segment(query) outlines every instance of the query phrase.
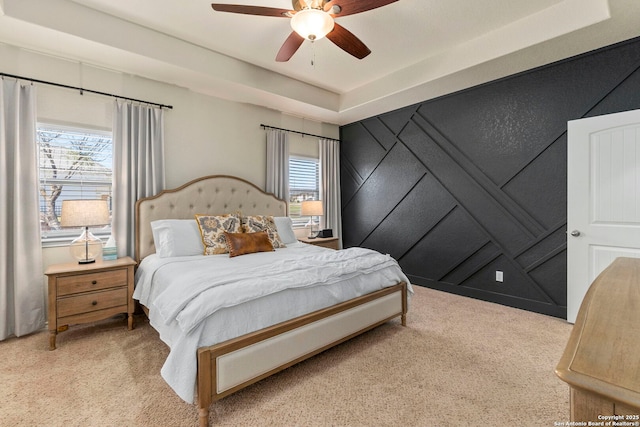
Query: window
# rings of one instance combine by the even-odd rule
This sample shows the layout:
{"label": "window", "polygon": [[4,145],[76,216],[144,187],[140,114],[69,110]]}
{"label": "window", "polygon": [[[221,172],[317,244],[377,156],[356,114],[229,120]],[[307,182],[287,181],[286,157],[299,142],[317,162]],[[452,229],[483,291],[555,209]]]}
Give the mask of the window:
{"label": "window", "polygon": [[302,227],[308,222],[308,218],[300,216],[302,200],[319,200],[319,163],[318,159],[291,156],[289,160],[289,191],[290,195],[289,206],[289,215],[292,219],[294,227]]}
{"label": "window", "polygon": [[[52,243],[72,240],[80,234],[80,229],[60,227],[61,204],[63,200],[84,199],[107,199],[111,212],[112,192],[112,133],[90,129],[67,127],[40,123],[37,127],[37,138],[39,157],[39,175],[40,183],[39,190],[41,235],[43,243]],[[98,237],[110,235],[112,227],[108,226],[90,230]]]}

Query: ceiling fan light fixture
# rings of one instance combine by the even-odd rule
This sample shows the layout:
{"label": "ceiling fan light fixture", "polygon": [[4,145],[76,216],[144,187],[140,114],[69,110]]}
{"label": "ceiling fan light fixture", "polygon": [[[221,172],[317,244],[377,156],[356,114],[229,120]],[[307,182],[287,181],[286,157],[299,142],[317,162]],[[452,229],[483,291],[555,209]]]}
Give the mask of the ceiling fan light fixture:
{"label": "ceiling fan light fixture", "polygon": [[291,19],[291,28],[302,37],[311,41],[318,40],[324,37],[334,29],[334,20],[329,14],[321,10],[315,9],[303,9],[295,14]]}

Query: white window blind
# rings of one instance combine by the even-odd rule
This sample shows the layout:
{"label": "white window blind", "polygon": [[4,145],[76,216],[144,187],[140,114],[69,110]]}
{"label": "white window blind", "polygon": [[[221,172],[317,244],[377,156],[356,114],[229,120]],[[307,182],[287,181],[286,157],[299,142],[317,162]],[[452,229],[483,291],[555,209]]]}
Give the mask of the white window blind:
{"label": "white window blind", "polygon": [[[112,191],[113,148],[111,132],[46,124],[39,123],[37,129],[37,140],[39,152],[40,204],[41,231],[43,243],[52,243],[71,240],[79,235],[79,229],[61,228],[59,222],[63,200],[86,199],[107,199],[111,211]],[[108,236],[111,231],[110,225],[90,230],[96,235]]]}
{"label": "white window blind", "polygon": [[302,227],[308,222],[309,218],[300,216],[302,201],[309,200],[319,200],[319,163],[318,159],[291,156],[289,160],[289,190],[290,196],[289,211],[289,215],[292,219],[294,227]]}

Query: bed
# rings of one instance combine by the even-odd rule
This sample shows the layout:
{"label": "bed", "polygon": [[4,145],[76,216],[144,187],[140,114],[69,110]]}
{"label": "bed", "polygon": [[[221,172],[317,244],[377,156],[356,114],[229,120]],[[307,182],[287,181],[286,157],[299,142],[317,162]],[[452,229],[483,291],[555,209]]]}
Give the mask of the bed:
{"label": "bed", "polygon": [[[209,426],[209,408],[212,403],[243,388],[390,320],[398,317],[405,326],[411,286],[392,257],[360,248],[337,251],[295,241],[291,230],[285,230],[287,203],[261,190],[250,182],[233,176],[213,175],[194,180],[180,187],[137,201],[135,254],[138,265],[134,298],[139,301],[153,326],[171,349],[161,375],[181,398],[198,406],[200,426]],[[228,254],[202,255],[178,251],[166,253],[167,243],[158,236],[158,223],[190,223],[196,215],[206,213],[224,214],[239,212],[244,217],[265,216],[279,220],[278,228],[287,244],[274,250],[230,258]],[[176,228],[171,230],[179,240],[193,232]],[[232,286],[235,291],[230,294],[222,291]]]}

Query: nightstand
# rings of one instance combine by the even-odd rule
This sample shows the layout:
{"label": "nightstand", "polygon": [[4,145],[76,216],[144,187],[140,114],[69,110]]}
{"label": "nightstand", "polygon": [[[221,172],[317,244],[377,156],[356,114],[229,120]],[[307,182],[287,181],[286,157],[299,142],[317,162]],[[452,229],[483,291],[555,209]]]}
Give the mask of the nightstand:
{"label": "nightstand", "polygon": [[307,237],[298,238],[299,241],[305,243],[323,247],[337,250],[339,247],[338,237],[320,238],[315,238],[311,239]]}
{"label": "nightstand", "polygon": [[89,264],[70,263],[50,265],[45,272],[48,277],[48,325],[50,334],[49,339],[50,350],[54,350],[56,346],[56,337],[58,332],[66,331],[69,325],[92,322],[105,319],[120,313],[128,313],[128,330],[133,329],[133,322],[134,302],[132,298],[134,287],[134,267],[137,263],[129,257],[125,257],[110,261],[99,261]]}

